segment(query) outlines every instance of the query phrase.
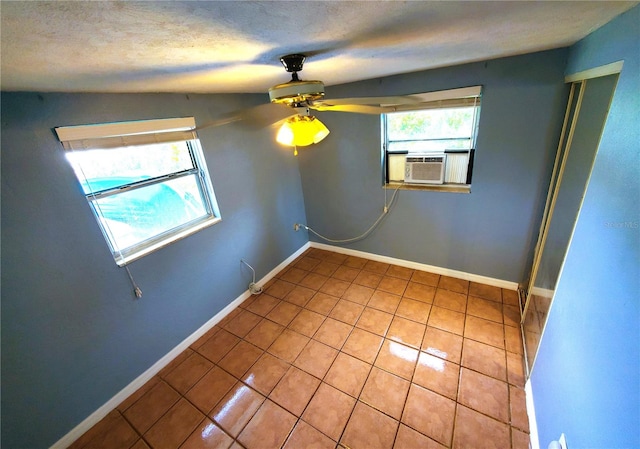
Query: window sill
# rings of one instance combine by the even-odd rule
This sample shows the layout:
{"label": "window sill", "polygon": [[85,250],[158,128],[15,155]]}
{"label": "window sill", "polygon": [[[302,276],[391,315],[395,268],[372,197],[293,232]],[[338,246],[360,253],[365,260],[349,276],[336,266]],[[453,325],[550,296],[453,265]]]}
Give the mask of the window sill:
{"label": "window sill", "polygon": [[436,191],[454,193],[471,193],[471,185],[451,184],[415,184],[400,182],[389,182],[382,187],[386,189],[397,190],[395,189],[404,190]]}

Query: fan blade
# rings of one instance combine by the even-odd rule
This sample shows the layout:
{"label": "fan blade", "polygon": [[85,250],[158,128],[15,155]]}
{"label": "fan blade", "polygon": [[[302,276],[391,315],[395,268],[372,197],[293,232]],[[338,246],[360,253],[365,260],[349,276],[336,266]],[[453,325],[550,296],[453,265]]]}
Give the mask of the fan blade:
{"label": "fan blade", "polygon": [[379,114],[391,112],[395,112],[397,108],[392,106],[388,107],[381,106],[363,105],[352,104],[338,105],[323,105],[325,104],[318,105],[314,103],[313,105],[309,105],[309,108],[320,111],[352,112],[354,113],[369,114],[379,115]]}
{"label": "fan blade", "polygon": [[217,119],[197,127],[196,131],[202,129],[213,127],[220,126],[239,121],[245,122],[251,126],[257,128],[263,128],[280,122],[296,114],[296,111],[287,106],[273,103],[265,103],[257,106],[227,114]]}
{"label": "fan blade", "polygon": [[312,102],[315,105],[325,105],[329,106],[348,105],[370,105],[385,106],[420,103],[425,100],[418,94],[416,95],[393,96],[379,97],[357,97],[351,98],[323,99]]}

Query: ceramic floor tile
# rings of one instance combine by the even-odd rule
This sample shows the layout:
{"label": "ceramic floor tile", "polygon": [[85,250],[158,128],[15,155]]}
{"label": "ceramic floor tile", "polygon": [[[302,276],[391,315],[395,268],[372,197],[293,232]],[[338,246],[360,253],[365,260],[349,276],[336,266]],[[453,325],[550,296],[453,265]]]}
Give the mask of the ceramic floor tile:
{"label": "ceramic floor tile", "polygon": [[320,259],[305,255],[294,263],[294,267],[308,271],[310,271],[322,262]]}
{"label": "ceramic floor tile", "polygon": [[383,341],[383,337],[377,335],[357,328],[354,328],[342,348],[342,351],[372,365],[377,356]]}
{"label": "ceramic floor tile", "polygon": [[414,270],[410,268],[403,267],[396,265],[391,265],[385,274],[385,275],[395,277],[406,280],[411,280]]}
{"label": "ceramic floor tile", "polygon": [[237,436],[252,417],[265,400],[264,396],[240,382],[238,382],[217,405],[210,414],[210,417],[227,433],[233,437]]}
{"label": "ceramic floor tile", "polygon": [[240,340],[238,337],[223,329],[221,330],[201,346],[196,351],[214,363],[216,363],[226,355]]}
{"label": "ceramic floor tile", "polygon": [[469,295],[468,302],[468,308],[467,313],[471,315],[500,323],[503,323],[503,316],[502,303]]}
{"label": "ceramic floor tile", "polygon": [[352,449],[392,449],[399,422],[361,402],[358,402],[346,426],[341,442],[345,446]]}
{"label": "ceramic floor tile", "polygon": [[433,306],[429,315],[428,326],[438,328],[442,330],[460,335],[463,335],[465,323],[465,314],[446,309],[439,307]]}
{"label": "ceramic floor tile", "polygon": [[488,285],[475,282],[470,282],[469,289],[469,295],[491,300],[497,302],[502,303],[502,289],[498,287]]}
{"label": "ceramic floor tile", "polygon": [[330,385],[352,396],[357,398],[361,391],[372,367],[371,365],[347,354],[340,352],[323,380]]}
{"label": "ceramic floor tile", "polygon": [[218,364],[219,366],[237,378],[241,378],[244,374],[258,359],[264,352],[263,350],[252,344],[245,341],[240,341]]}
{"label": "ceramic floor tile", "polygon": [[246,310],[243,311],[233,318],[230,322],[223,326],[224,329],[230,332],[238,337],[242,338],[248,334],[251,329],[252,329],[261,321],[262,317]]}
{"label": "ceramic floor tile", "polygon": [[284,330],[284,326],[267,319],[264,319],[259,323],[249,332],[245,338],[246,341],[264,350],[266,350]]}
{"label": "ceramic floor tile", "polygon": [[413,379],[414,383],[454,400],[456,400],[458,391],[458,384],[460,373],[460,366],[456,364],[428,354],[421,352],[419,356],[418,361]]}
{"label": "ceramic floor tile", "polygon": [[516,327],[520,327],[520,312],[518,307],[510,305],[503,304],[502,309],[503,307],[503,321],[505,325]]}
{"label": "ceramic floor tile", "polygon": [[357,321],[361,314],[364,309],[364,306],[347,300],[339,300],[330,313],[329,317],[353,326]]}
{"label": "ceramic floor tile", "polygon": [[393,318],[393,315],[391,314],[367,307],[366,306],[355,326],[357,327],[381,336],[385,336]]}
{"label": "ceramic floor tile", "polygon": [[347,289],[352,283],[344,281],[334,278],[329,278],[322,286],[319,290],[320,291],[336,297],[341,297]]}
{"label": "ceramic floor tile", "polygon": [[509,388],[509,398],[511,421],[511,426],[528,433],[529,431],[529,422],[526,407],[526,399],[524,390],[510,385]]}
{"label": "ceramic floor tile", "polygon": [[480,373],[468,369],[463,367],[461,371],[458,402],[473,409],[503,422],[509,422],[509,399],[508,384]]}
{"label": "ceramic floor tile", "polygon": [[435,295],[436,289],[435,287],[415,282],[409,282],[404,292],[403,297],[416,300],[430,304],[432,303]]}
{"label": "ceramic floor tile", "polygon": [[[470,448],[479,449],[502,449],[510,447],[509,427],[505,424],[497,421],[493,419],[461,405],[458,405],[456,412],[455,425],[455,430],[453,444],[453,449],[466,449]],[[477,437],[482,434],[482,438]]]}
{"label": "ceramic floor tile", "polygon": [[330,277],[341,265],[326,261],[323,261],[319,264],[313,268],[312,272],[322,275]]}
{"label": "ceramic floor tile", "polygon": [[320,380],[309,374],[295,367],[291,367],[271,393],[269,398],[297,416],[301,415],[320,384]]}
{"label": "ceramic floor tile", "polygon": [[507,380],[506,352],[501,349],[469,339],[464,339],[464,344],[461,364],[466,367],[497,379],[505,381]]}
{"label": "ceramic floor tile", "polygon": [[400,296],[403,294],[408,285],[408,281],[403,279],[398,278],[389,276],[384,276],[378,285],[376,289]]}
{"label": "ceramic floor tile", "polygon": [[366,307],[368,307],[392,314],[395,313],[401,299],[400,295],[391,293],[380,289],[377,289],[372,296],[369,301]]}
{"label": "ceramic floor tile", "polygon": [[[401,421],[410,427],[448,447],[451,443],[456,405],[455,402],[412,383],[409,393]],[[475,447],[472,444],[469,448]]]}
{"label": "ceramic floor tile", "polygon": [[301,307],[304,307],[317,291],[297,285],[288,293],[283,300]]}
{"label": "ceramic floor tile", "polygon": [[325,316],[309,310],[303,309],[289,325],[288,328],[308,337],[312,337],[316,332],[324,321],[325,320]]}
{"label": "ceramic floor tile", "polygon": [[308,302],[305,308],[320,314],[324,316],[328,315],[336,304],[340,298],[329,295],[325,293],[319,292]]}
{"label": "ceramic floor tile", "polygon": [[445,447],[433,440],[403,424],[400,424],[393,449],[446,449]]}
{"label": "ceramic floor tile", "polygon": [[411,277],[411,281],[435,287],[437,287],[440,279],[440,275],[433,273],[423,271],[415,270]]}
{"label": "ceramic floor tile", "polygon": [[467,295],[462,293],[458,293],[450,290],[440,288],[436,290],[433,305],[451,310],[458,312],[465,313],[467,308]]}
{"label": "ceramic floor tile", "polygon": [[378,274],[383,275],[387,272],[391,265],[383,262],[381,262],[372,260],[368,260],[363,267],[363,270],[373,272]]}
{"label": "ceramic floor tile", "polygon": [[336,442],[331,439],[300,419],[296,425],[290,435],[282,449],[301,449],[305,448],[314,449],[336,449]]}
{"label": "ceramic floor tile", "polygon": [[165,377],[165,381],[180,393],[183,394],[189,389],[208,371],[213,367],[213,363],[212,363],[204,357],[197,353],[193,353],[177,367]]}
{"label": "ceramic floor tile", "polygon": [[530,449],[530,435],[517,429],[511,428],[512,436],[512,449]]}
{"label": "ceramic floor tile", "polygon": [[180,399],[180,395],[172,388],[164,382],[159,382],[146,393],[134,404],[123,413],[125,417],[140,434],[144,433]]}
{"label": "ceramic floor tile", "polygon": [[313,339],[321,342],[334,348],[339,349],[343,346],[353,328],[353,326],[347,324],[330,318],[327,318],[320,327],[314,336]]}
{"label": "ceramic floor tile", "polygon": [[401,418],[402,413],[409,388],[411,382],[375,367],[373,367],[360,396],[359,400],[375,408],[397,420]]}
{"label": "ceramic floor tile", "polygon": [[498,323],[473,316],[467,315],[465,322],[464,337],[472,339],[484,343],[503,349],[505,348],[505,341],[503,329],[503,325]]}
{"label": "ceramic floor tile", "polygon": [[314,273],[310,273],[298,283],[299,285],[315,290],[319,290],[322,286],[329,278],[326,276]]}
{"label": "ceramic floor tile", "polygon": [[310,339],[303,335],[288,329],[285,329],[282,333],[267,350],[267,352],[289,363],[293,363],[299,354],[309,341]]}
{"label": "ceramic floor tile", "polygon": [[405,345],[419,349],[421,345],[425,331],[426,325],[422,324],[400,317],[394,317],[387,333],[387,338]]}
{"label": "ceramic floor tile", "polygon": [[376,288],[382,279],[383,276],[372,272],[366,271],[361,271],[358,275],[354,280],[353,283],[356,284],[372,288]]}
{"label": "ceramic floor tile", "polygon": [[296,284],[302,280],[308,273],[308,271],[295,267],[291,267],[283,273],[280,277],[281,280]]}
{"label": "ceramic floor tile", "polygon": [[242,379],[245,383],[265,396],[269,394],[291,366],[288,363],[277,358],[268,353],[264,353],[252,367],[247,371]]}
{"label": "ceramic floor tile", "polygon": [[286,327],[296,316],[302,309],[302,308],[294,304],[284,301],[282,301],[275,307],[269,313],[266,318],[281,325]]}
{"label": "ceramic floor tile", "polygon": [[486,448],[528,449],[529,440],[524,387],[525,377],[519,321],[519,300],[517,292],[311,247],[263,286],[265,293],[250,296],[169,363],[158,374],[71,445],[70,449],[126,447],[130,449],[171,448],[285,449],[386,448],[405,449]]}
{"label": "ceramic floor tile", "polygon": [[365,266],[368,261],[367,259],[362,258],[355,256],[349,256],[344,260],[342,264],[348,267],[353,268],[361,269]]}
{"label": "ceramic floor tile", "polygon": [[209,419],[205,419],[187,439],[179,449],[224,449],[229,448],[233,442],[233,439],[217,426]]}
{"label": "ceramic floor tile", "polygon": [[431,305],[423,302],[406,298],[403,298],[395,312],[396,316],[406,318],[423,324],[427,323],[429,315],[431,309]]}
{"label": "ceramic floor tile", "polygon": [[342,298],[355,302],[359,304],[366,305],[375,291],[373,288],[367,287],[362,285],[352,284],[343,295]]}
{"label": "ceramic floor tile", "polygon": [[350,396],[336,389],[325,383],[322,383],[303,414],[302,419],[335,441],[339,439],[355,405],[356,400]]}
{"label": "ceramic floor tile", "polygon": [[460,364],[463,341],[463,337],[434,327],[427,326],[421,348],[425,352],[431,355],[451,361],[455,363]]}
{"label": "ceramic floor tile", "polygon": [[139,435],[123,417],[119,412],[115,410],[111,412],[96,425],[70,446],[70,449],[78,449],[83,448],[94,449],[108,449],[122,447],[129,447],[134,444],[139,437]]}
{"label": "ceramic floor tile", "polygon": [[312,339],[302,351],[294,362],[294,366],[295,366],[312,375],[320,379],[322,379],[329,369],[337,355],[338,351],[330,346],[324,344]]}
{"label": "ceramic floor tile", "polygon": [[508,383],[520,388],[524,388],[525,382],[524,361],[522,355],[514,353],[508,352],[506,353],[507,361],[507,367]]}
{"label": "ceramic floor tile", "polygon": [[343,265],[336,270],[332,275],[333,278],[339,279],[348,282],[352,282],[357,277],[361,270],[359,269],[348,267]]}
{"label": "ceramic floor tile", "polygon": [[506,347],[507,351],[518,354],[523,355],[523,349],[522,338],[520,328],[513,327],[509,326],[504,326],[505,340]]}
{"label": "ceramic floor tile", "polygon": [[237,382],[235,378],[219,367],[215,366],[192,388],[188,391],[185,397],[205,414],[208,414],[215,406],[228,392]]}
{"label": "ceramic floor tile", "polygon": [[276,305],[280,303],[280,300],[269,295],[265,293],[256,296],[254,301],[245,309],[255,314],[263,317],[267,315]]}
{"label": "ceramic floor tile", "polygon": [[294,416],[271,401],[267,400],[258,411],[240,435],[238,439],[242,445],[249,449],[277,448],[281,447],[296,423],[296,419]]}
{"label": "ceramic floor tile", "polygon": [[375,366],[397,375],[410,381],[413,375],[417,360],[419,351],[417,350],[390,340],[385,339],[374,364]]}
{"label": "ceramic floor tile", "polygon": [[464,280],[457,278],[446,276],[441,276],[438,285],[439,288],[442,288],[456,292],[466,294],[468,294],[469,285],[469,281]]}
{"label": "ceramic floor tile", "polygon": [[145,439],[153,449],[176,449],[181,445],[203,420],[205,416],[186,400],[182,398],[143,435]]}

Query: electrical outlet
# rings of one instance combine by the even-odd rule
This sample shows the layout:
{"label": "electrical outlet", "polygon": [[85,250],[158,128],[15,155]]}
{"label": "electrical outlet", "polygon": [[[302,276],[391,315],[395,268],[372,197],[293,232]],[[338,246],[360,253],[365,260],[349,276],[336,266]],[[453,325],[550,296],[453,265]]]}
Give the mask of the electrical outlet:
{"label": "electrical outlet", "polygon": [[294,231],[299,231],[300,225],[297,223],[296,222],[293,226]]}

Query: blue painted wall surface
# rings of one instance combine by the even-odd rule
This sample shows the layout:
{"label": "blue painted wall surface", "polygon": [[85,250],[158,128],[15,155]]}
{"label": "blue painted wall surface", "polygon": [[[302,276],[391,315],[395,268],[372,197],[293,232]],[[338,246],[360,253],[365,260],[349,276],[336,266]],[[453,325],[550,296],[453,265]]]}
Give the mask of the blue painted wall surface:
{"label": "blue painted wall surface", "polygon": [[2,93],[2,110],[2,447],[35,449],[50,446],[246,290],[252,274],[239,263],[242,257],[256,268],[258,280],[307,242],[305,234],[292,231],[291,224],[306,219],[297,162],[290,152],[275,144],[270,130],[257,131],[235,124],[198,132],[223,218],[222,222],[168,246],[129,265],[145,296],[135,301],[126,271],[116,266],[52,128],[58,126],[128,120],[193,116],[200,125],[222,113],[264,102],[265,95],[110,95]]}
{"label": "blue painted wall surface", "polygon": [[624,64],[613,99],[590,180],[558,286],[531,379],[541,448],[565,432],[569,448],[640,448],[640,149],[640,7],[635,7],[571,47],[567,75],[621,60]]}
{"label": "blue painted wall surface", "polygon": [[[546,194],[546,189],[560,132],[568,91],[563,80],[566,58],[566,50],[551,51],[408,74],[327,88],[326,98],[358,96],[407,94],[479,85],[483,86],[482,106],[471,194],[418,191],[399,191],[396,205],[370,238],[348,246],[359,250],[514,282],[522,281],[526,275]],[[325,236],[341,239],[357,236],[366,230],[382,212],[384,197],[381,172],[381,134],[379,117],[342,113],[318,114],[332,132],[323,142],[300,152],[300,165],[309,226]]]}

